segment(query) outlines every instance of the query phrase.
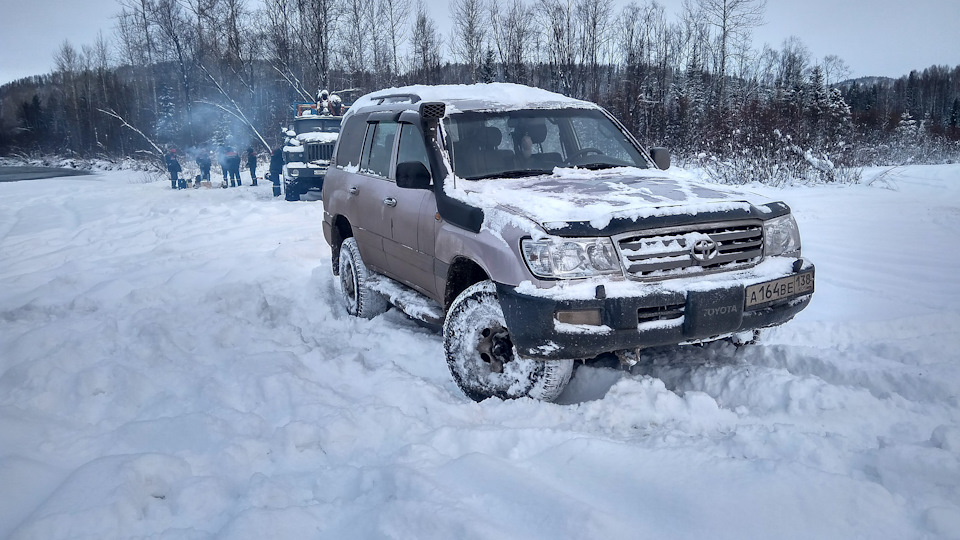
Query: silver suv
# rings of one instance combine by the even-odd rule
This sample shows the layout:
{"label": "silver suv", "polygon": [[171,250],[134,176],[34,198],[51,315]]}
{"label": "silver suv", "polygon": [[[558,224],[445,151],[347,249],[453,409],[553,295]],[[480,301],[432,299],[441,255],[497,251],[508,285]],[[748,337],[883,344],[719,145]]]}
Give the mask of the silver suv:
{"label": "silver suv", "polygon": [[441,329],[447,363],[455,381],[470,399],[531,397],[550,401],[558,396],[568,381],[575,361],[613,352],[630,365],[644,347],[694,343],[733,337],[748,340],[755,330],[787,322],[811,301],[815,267],[801,256],[799,231],[787,205],[713,185],[691,182],[666,173],[670,158],[664,149],[645,151],[622,125],[598,105],[511,83],[464,86],[415,86],[370,94],[357,101],[347,113],[323,190],[324,236],[332,248],[333,266],[348,313],[371,319],[392,305],[420,322]]}

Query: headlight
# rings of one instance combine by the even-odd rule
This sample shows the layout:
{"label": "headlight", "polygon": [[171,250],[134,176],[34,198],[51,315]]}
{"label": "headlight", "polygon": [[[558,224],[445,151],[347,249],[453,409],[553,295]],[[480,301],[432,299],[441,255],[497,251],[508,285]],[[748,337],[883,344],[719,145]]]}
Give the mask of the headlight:
{"label": "headlight", "polygon": [[521,241],[522,253],[529,268],[534,275],[544,278],[561,278],[565,279],[589,277],[604,274],[621,273],[620,265],[612,243],[608,238],[593,238],[581,239],[552,237],[537,240],[525,239]]}
{"label": "headlight", "polygon": [[296,168],[292,168],[294,169],[290,169],[290,175],[294,177],[298,177],[300,174],[300,170]]}
{"label": "headlight", "polygon": [[801,244],[799,230],[796,222],[791,213],[787,215],[772,219],[764,222],[764,252],[765,256],[799,256],[801,251]]}

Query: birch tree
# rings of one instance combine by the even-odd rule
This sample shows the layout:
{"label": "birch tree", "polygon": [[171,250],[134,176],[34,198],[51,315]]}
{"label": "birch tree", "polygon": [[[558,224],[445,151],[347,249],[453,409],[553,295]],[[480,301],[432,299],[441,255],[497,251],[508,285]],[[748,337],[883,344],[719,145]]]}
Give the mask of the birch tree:
{"label": "birch tree", "polygon": [[726,105],[728,71],[731,57],[736,49],[743,50],[743,44],[749,42],[750,31],[763,23],[763,17],[767,0],[684,0],[685,9],[698,15],[712,27],[715,43],[715,71],[718,99],[722,106]]}
{"label": "birch tree", "polygon": [[485,24],[483,18],[483,0],[453,0],[450,5],[450,16],[453,22],[450,46],[454,59],[464,64],[468,68],[470,82],[476,82],[479,78],[479,70],[484,58],[484,46],[486,38]]}

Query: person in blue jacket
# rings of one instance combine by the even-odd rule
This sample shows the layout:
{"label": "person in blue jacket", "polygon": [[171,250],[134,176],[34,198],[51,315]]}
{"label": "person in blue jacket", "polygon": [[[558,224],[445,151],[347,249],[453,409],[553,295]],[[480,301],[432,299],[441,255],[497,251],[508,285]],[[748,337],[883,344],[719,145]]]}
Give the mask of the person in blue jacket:
{"label": "person in blue jacket", "polygon": [[240,168],[240,156],[231,147],[227,147],[225,155],[225,160],[230,179],[230,187],[234,187],[242,185],[239,172]]}
{"label": "person in blue jacket", "polygon": [[165,157],[165,162],[167,169],[170,174],[172,186],[172,189],[178,189],[179,173],[183,170],[177,158],[175,148],[170,148]]}
{"label": "person in blue jacket", "polygon": [[282,174],[283,164],[282,148],[278,147],[272,151],[269,168],[269,172],[273,185],[273,195],[278,198],[281,194],[280,178]]}

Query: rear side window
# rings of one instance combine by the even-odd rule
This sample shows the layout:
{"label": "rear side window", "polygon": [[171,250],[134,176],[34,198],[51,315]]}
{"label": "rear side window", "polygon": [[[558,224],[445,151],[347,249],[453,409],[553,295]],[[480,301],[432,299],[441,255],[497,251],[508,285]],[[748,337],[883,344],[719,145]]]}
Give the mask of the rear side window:
{"label": "rear side window", "polygon": [[368,123],[360,163],[360,171],[366,173],[388,178],[394,142],[398,127],[397,122]]}
{"label": "rear side window", "polygon": [[334,160],[334,164],[341,167],[358,166],[360,162],[361,149],[363,144],[367,123],[361,118],[354,117],[352,121],[348,121],[343,125],[343,129],[338,139],[336,154]]}

